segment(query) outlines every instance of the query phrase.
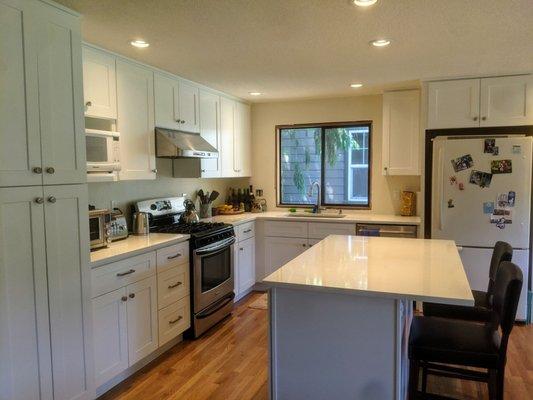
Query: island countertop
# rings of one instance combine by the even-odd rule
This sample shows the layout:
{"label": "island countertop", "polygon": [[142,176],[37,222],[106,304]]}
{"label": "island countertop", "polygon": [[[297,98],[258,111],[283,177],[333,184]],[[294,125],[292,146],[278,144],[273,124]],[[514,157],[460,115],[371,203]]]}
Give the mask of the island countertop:
{"label": "island countertop", "polygon": [[390,238],[382,237],[367,237],[336,235],[331,235],[263,279],[266,284],[277,286],[331,292],[341,292],[378,297],[440,302],[446,304],[473,305],[473,298],[466,274],[454,242],[446,240]]}

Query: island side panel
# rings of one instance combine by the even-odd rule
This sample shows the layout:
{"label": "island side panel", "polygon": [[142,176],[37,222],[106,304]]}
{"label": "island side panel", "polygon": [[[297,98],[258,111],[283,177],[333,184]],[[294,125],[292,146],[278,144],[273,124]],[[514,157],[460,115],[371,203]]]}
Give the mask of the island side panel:
{"label": "island side panel", "polygon": [[288,288],[272,287],[270,291],[270,398],[274,400],[290,399],[295,400],[306,400],[332,398],[380,400],[398,398],[397,366],[398,336],[398,300]]}

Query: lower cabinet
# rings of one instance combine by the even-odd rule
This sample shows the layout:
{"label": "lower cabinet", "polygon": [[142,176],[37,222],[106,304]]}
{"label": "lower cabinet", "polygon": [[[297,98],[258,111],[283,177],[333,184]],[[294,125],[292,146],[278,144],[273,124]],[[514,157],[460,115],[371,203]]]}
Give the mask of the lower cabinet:
{"label": "lower cabinet", "polygon": [[249,292],[255,283],[255,238],[253,237],[239,242],[236,246],[234,260],[235,258],[235,289],[236,299],[239,299]]}
{"label": "lower cabinet", "polygon": [[305,251],[309,247],[308,239],[304,238],[272,237],[264,237],[265,257],[265,275],[267,276]]}
{"label": "lower cabinet", "polygon": [[159,346],[162,346],[189,328],[191,323],[190,310],[190,299],[188,295],[180,300],[160,310],[158,314],[159,320]]}

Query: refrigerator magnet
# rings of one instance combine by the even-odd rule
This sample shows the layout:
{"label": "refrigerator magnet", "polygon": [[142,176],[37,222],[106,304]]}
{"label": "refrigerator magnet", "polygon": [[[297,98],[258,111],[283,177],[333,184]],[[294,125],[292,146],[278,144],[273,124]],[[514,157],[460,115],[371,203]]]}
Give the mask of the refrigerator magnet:
{"label": "refrigerator magnet", "polygon": [[508,193],[499,193],[497,197],[497,207],[499,208],[503,208],[508,206]]}
{"label": "refrigerator magnet", "polygon": [[512,173],[512,160],[493,160],[495,161],[491,161],[491,173],[494,174],[505,174]]}
{"label": "refrigerator magnet", "polygon": [[459,190],[462,191],[465,189],[464,184],[463,182],[459,182],[458,185]]}
{"label": "refrigerator magnet", "polygon": [[477,185],[481,187],[482,188],[489,187],[492,179],[492,175],[493,174],[480,171],[474,170],[471,173],[469,180],[469,183]]}
{"label": "refrigerator magnet", "polygon": [[521,145],[513,145],[512,148],[512,153],[515,154],[521,154]]}
{"label": "refrigerator magnet", "polygon": [[457,177],[455,176],[450,176],[449,179],[450,185],[452,185],[452,186],[456,184],[457,182]]}
{"label": "refrigerator magnet", "polygon": [[485,139],[484,142],[484,153],[492,154],[494,153],[495,143],[495,139]]}
{"label": "refrigerator magnet", "polygon": [[507,198],[507,202],[509,207],[514,207],[516,198],[516,192],[514,191],[509,191]]}
{"label": "refrigerator magnet", "polygon": [[498,156],[499,154],[499,148],[498,146],[494,146],[494,148],[492,154],[494,156]]}
{"label": "refrigerator magnet", "polygon": [[484,202],[483,205],[483,213],[486,214],[492,214],[494,210],[494,202]]}
{"label": "refrigerator magnet", "polygon": [[453,208],[455,207],[453,199],[448,199],[447,205],[448,203],[448,208]]}
{"label": "refrigerator magnet", "polygon": [[453,168],[456,173],[469,168],[473,167],[474,164],[472,156],[469,154],[467,154],[452,160],[451,161]]}

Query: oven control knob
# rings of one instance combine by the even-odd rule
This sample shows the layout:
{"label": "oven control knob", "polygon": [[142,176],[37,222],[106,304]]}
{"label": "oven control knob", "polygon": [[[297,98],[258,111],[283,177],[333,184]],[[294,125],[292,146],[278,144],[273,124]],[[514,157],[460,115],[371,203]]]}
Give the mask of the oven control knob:
{"label": "oven control knob", "polygon": [[150,207],[151,210],[157,210],[157,208],[156,204],[151,204]]}

